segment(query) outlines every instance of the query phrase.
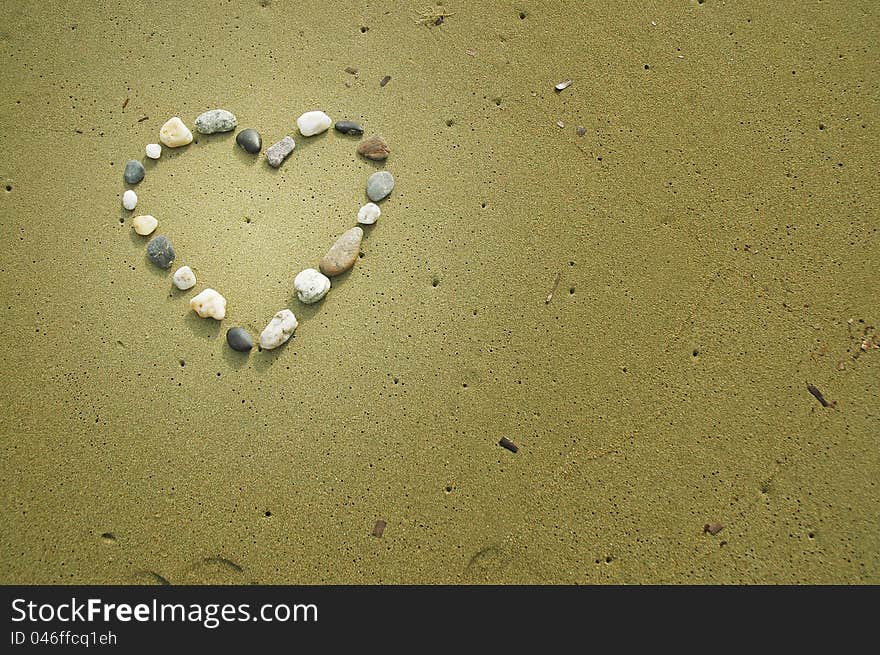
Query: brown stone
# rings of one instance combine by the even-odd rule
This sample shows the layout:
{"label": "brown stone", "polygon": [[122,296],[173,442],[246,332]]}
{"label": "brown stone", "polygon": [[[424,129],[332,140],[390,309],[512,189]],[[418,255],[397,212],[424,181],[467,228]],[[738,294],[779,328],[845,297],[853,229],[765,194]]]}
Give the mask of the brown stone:
{"label": "brown stone", "polygon": [[385,140],[382,136],[376,135],[361,141],[357,148],[357,153],[371,160],[385,160],[391,152]]}
{"label": "brown stone", "polygon": [[359,227],[353,227],[344,233],[333,245],[320,261],[319,268],[323,274],[331,277],[339,275],[352,268],[357,260],[360,252],[360,246],[363,236],[363,230]]}

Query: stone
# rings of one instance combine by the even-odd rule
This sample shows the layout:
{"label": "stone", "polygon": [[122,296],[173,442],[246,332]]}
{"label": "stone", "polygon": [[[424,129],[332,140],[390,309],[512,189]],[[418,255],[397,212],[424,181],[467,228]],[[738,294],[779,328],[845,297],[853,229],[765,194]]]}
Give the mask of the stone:
{"label": "stone", "polygon": [[336,276],[352,268],[359,256],[360,246],[363,236],[363,229],[359,227],[353,227],[341,235],[320,261],[319,266],[321,272],[330,277]]}
{"label": "stone", "polygon": [[193,135],[189,129],[180,118],[175,116],[169,119],[160,129],[159,138],[161,143],[166,146],[173,148],[185,146],[193,141]]}
{"label": "stone", "polygon": [[256,130],[251,128],[247,128],[239,132],[236,138],[237,144],[244,150],[250,154],[257,154],[260,152],[262,145],[261,135]]}
{"label": "stone", "polygon": [[327,293],[332,285],[329,278],[316,270],[311,268],[308,268],[298,273],[294,280],[294,288],[300,301],[306,304],[311,304],[320,301]]}
{"label": "stone", "polygon": [[374,173],[368,178],[367,187],[367,194],[371,201],[377,202],[387,197],[392,191],[394,187],[394,179],[391,173],[386,171],[379,171]]}
{"label": "stone", "polygon": [[275,314],[269,323],[260,335],[259,341],[261,348],[268,350],[274,349],[283,344],[288,340],[298,326],[297,320],[292,312],[288,309],[283,309]]}
{"label": "stone", "polygon": [[138,201],[137,195],[134,191],[129,189],[130,190],[125,191],[122,197],[122,204],[125,209],[130,211],[135,209]]}
{"label": "stone", "polygon": [[154,143],[150,143],[145,148],[145,153],[148,158],[156,160],[160,158],[162,150],[161,145]]}
{"label": "stone", "polygon": [[330,128],[332,121],[330,117],[325,113],[321,111],[312,111],[302,114],[297,120],[297,125],[300,132],[304,137],[314,136],[323,132]]}
{"label": "stone", "polygon": [[177,269],[173,276],[173,283],[176,288],[180,290],[187,290],[195,286],[197,282],[195,274],[189,266],[184,266]]}
{"label": "stone", "polygon": [[285,136],[284,138],[271,146],[266,151],[266,155],[269,165],[275,168],[280,167],[283,162],[295,148],[295,141],[289,136]]}
{"label": "stone", "polygon": [[124,170],[124,179],[127,184],[136,184],[143,180],[145,175],[145,170],[143,165],[140,161],[134,160],[129,160],[126,164]]}
{"label": "stone", "polygon": [[233,327],[227,331],[227,335],[226,336],[228,345],[234,350],[241,352],[249,352],[253,347],[253,339],[247,331],[239,327]]}
{"label": "stone", "polygon": [[357,153],[371,160],[378,161],[385,160],[391,152],[384,138],[379,135],[374,135],[360,142],[357,148]]}
{"label": "stone", "polygon": [[190,308],[197,313],[199,317],[205,318],[209,317],[219,321],[225,318],[227,302],[225,298],[215,290],[210,288],[206,288],[190,300]]}
{"label": "stone", "polygon": [[357,216],[357,222],[361,224],[370,225],[375,224],[381,214],[379,206],[371,202],[362,206],[359,210]]}
{"label": "stone", "polygon": [[161,268],[168,269],[175,258],[175,251],[169,239],[163,235],[152,238],[147,246],[147,255],[151,262]]}
{"label": "stone", "polygon": [[138,215],[132,221],[132,226],[137,235],[146,236],[152,233],[158,227],[158,221],[153,215]]}
{"label": "stone", "polygon": [[212,134],[232,131],[237,125],[237,120],[234,114],[224,109],[212,109],[201,114],[197,117],[194,124],[196,129],[199,133],[207,135]]}
{"label": "stone", "polygon": [[341,133],[351,136],[359,136],[364,133],[364,129],[360,124],[353,121],[339,121],[335,123],[334,128]]}

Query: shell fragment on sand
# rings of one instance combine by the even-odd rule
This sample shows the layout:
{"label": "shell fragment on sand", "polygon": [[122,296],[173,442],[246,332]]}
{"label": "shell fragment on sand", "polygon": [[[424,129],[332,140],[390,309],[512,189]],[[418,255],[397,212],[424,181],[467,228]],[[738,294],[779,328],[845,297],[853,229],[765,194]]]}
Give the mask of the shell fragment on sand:
{"label": "shell fragment on sand", "polygon": [[553,87],[556,92],[560,92],[569,87],[573,82],[570,78],[560,82]]}
{"label": "shell fragment on sand", "polygon": [[213,289],[207,288],[195,296],[190,301],[190,308],[203,318],[212,318],[216,320],[221,320],[225,318],[227,301],[220,293]]}
{"label": "shell fragment on sand", "polygon": [[298,324],[294,314],[288,309],[284,309],[276,313],[264,330],[261,333],[259,341],[261,348],[268,350],[276,348],[285,343],[297,328]]}

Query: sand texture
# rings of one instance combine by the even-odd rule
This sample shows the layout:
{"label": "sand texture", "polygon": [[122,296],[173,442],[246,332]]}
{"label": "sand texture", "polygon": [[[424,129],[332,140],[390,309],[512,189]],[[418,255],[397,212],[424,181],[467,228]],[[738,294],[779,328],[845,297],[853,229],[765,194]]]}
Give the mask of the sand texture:
{"label": "sand texture", "polygon": [[[46,2],[2,0],[0,34],[0,292],[3,301],[0,583],[880,583],[880,461],[878,407],[878,226],[880,2],[649,0],[645,2],[445,2],[441,24],[419,20],[425,2]],[[375,226],[366,226],[361,257],[316,306],[298,302],[291,282],[355,222],[369,174],[391,171],[397,183]],[[277,171],[237,146],[234,131],[206,137],[147,161],[143,150],[171,115],[187,122],[219,106],[262,134],[264,149],[290,133],[297,148]],[[392,152],[385,162],[356,155],[358,139],[332,130],[307,140],[298,135],[295,118],[318,108],[385,137]],[[242,325],[255,339],[274,313],[288,307],[300,323],[290,342],[271,352],[234,353],[225,342],[226,329]],[[178,254],[168,271],[152,266],[130,219],[152,214]],[[189,312],[189,298],[209,286],[229,300],[222,324]],[[128,159],[145,160],[136,212],[122,210],[123,169]],[[172,273],[191,265],[199,284],[184,293],[173,288]],[[519,446],[515,454],[497,444],[503,436]]]}

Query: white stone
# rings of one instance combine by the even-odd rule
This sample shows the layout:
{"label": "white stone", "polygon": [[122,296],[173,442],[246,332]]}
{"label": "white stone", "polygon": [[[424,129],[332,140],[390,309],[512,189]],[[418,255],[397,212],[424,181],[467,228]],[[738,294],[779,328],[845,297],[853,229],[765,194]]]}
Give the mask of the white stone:
{"label": "white stone", "polygon": [[210,317],[220,321],[225,317],[227,300],[216,291],[208,287],[190,300],[190,307],[202,318]]}
{"label": "white stone", "polygon": [[155,230],[158,225],[158,220],[151,215],[141,215],[135,217],[132,221],[132,226],[134,230],[138,235],[145,236],[150,234]]}
{"label": "white stone", "polygon": [[376,223],[381,214],[379,206],[371,202],[362,206],[359,210],[357,216],[357,223],[369,225]]}
{"label": "white stone", "polygon": [[171,117],[161,128],[159,135],[161,143],[171,148],[180,147],[188,144],[193,141],[193,137],[192,133],[179,117]]}
{"label": "white stone", "polygon": [[306,304],[311,304],[319,301],[326,295],[331,286],[330,279],[315,269],[307,268],[299,273],[294,280],[294,288],[300,301]]}
{"label": "white stone", "polygon": [[[195,274],[189,266],[182,266],[173,274],[173,282],[176,288],[180,290],[187,290],[195,286],[197,282]],[[225,312],[225,300],[224,302],[224,314]]]}
{"label": "white stone", "polygon": [[132,190],[128,190],[124,192],[122,199],[122,203],[124,208],[129,211],[134,210],[137,204],[138,200],[137,194]]}
{"label": "white stone", "polygon": [[160,144],[152,143],[145,146],[145,153],[148,158],[153,159],[159,159],[161,155],[162,149]]}
{"label": "white stone", "polygon": [[321,111],[312,111],[302,114],[297,120],[297,125],[301,134],[306,137],[319,134],[327,130],[331,126],[332,122],[331,118],[325,113]]}
{"label": "white stone", "polygon": [[283,309],[275,314],[273,318],[262,332],[259,341],[261,348],[269,350],[276,348],[286,342],[294,332],[298,325],[297,320],[292,312],[288,309]]}

